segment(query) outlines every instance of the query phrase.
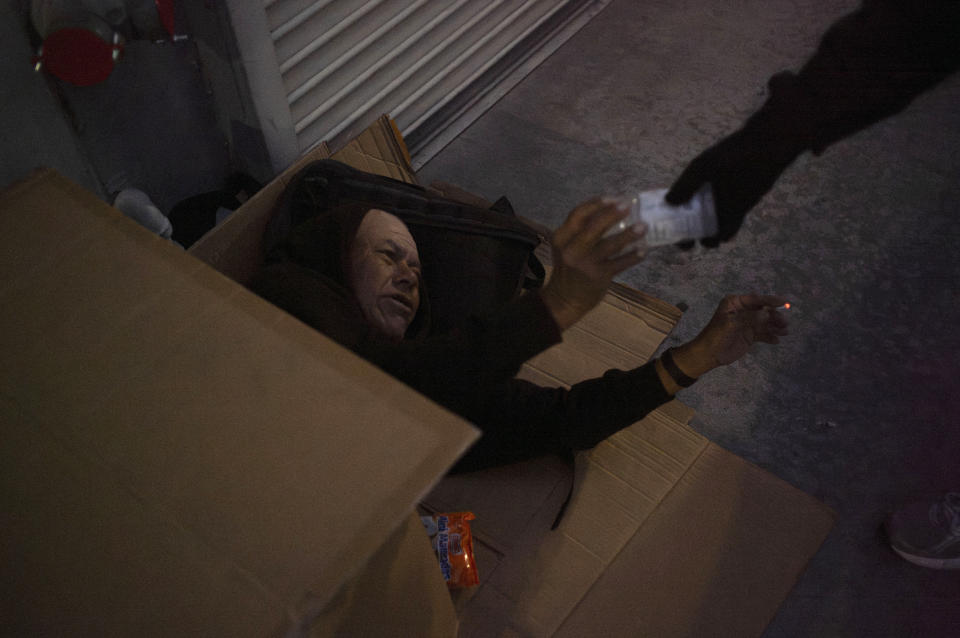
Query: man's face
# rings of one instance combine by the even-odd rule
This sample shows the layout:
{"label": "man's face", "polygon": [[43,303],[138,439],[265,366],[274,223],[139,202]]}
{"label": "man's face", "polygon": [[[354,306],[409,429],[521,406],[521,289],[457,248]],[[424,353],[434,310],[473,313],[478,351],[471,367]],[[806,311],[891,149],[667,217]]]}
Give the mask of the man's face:
{"label": "man's face", "polygon": [[349,261],[349,277],[351,287],[368,322],[382,333],[396,340],[401,340],[419,308],[419,282],[421,266],[416,245],[406,226],[397,217],[380,210],[374,209],[367,212],[359,227],[351,249]]}

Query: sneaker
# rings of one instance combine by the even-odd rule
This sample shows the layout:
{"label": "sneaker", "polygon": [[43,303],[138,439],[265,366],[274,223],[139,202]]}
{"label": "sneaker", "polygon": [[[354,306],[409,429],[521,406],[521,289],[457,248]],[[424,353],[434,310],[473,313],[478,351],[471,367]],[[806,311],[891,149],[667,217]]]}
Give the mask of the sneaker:
{"label": "sneaker", "polygon": [[901,557],[915,564],[934,569],[960,569],[960,493],[954,492],[946,495],[942,501],[934,503],[914,503],[891,515],[886,524],[887,531],[892,547]]}

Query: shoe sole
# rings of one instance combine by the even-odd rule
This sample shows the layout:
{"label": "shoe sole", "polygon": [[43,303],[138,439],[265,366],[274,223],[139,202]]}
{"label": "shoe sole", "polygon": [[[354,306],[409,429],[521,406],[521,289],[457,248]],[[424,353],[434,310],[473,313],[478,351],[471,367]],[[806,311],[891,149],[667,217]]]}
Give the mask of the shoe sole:
{"label": "shoe sole", "polygon": [[960,557],[949,559],[942,559],[918,556],[904,552],[895,547],[892,547],[896,553],[906,560],[914,564],[927,568],[943,570],[960,569]]}

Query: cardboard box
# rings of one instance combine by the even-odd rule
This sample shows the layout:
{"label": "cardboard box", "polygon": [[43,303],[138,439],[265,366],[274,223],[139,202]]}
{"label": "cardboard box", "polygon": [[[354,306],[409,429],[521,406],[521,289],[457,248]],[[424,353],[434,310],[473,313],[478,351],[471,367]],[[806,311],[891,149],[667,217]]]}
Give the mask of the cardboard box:
{"label": "cardboard box", "polygon": [[[24,602],[16,627],[168,634],[203,628],[214,634],[261,635],[280,625],[316,635],[454,635],[454,607],[410,508],[419,497],[428,510],[474,510],[481,586],[454,596],[462,636],[562,635],[759,636],[832,525],[833,514],[819,502],[714,445],[687,427],[692,411],[676,400],[578,458],[572,501],[558,530],[548,530],[571,485],[569,467],[549,458],[446,479],[424,494],[472,438],[462,422],[223,278],[53,179],[27,205],[7,194],[1,203],[0,227],[15,247],[0,263],[16,280],[0,290],[0,299],[23,309],[18,320],[4,319],[3,420],[17,424],[4,454],[4,505],[18,523],[4,532],[5,564],[16,566],[4,594],[4,607]],[[615,286],[602,305],[566,334],[565,341],[524,366],[523,376],[546,385],[562,385],[648,360],[681,316],[676,308],[623,286]],[[241,283],[260,267],[260,236],[277,197],[300,164],[329,154],[322,147],[286,172],[195,245],[189,252]],[[334,157],[375,172],[415,182],[401,138],[385,117]],[[345,452],[340,436],[367,441],[369,456],[345,478],[323,483]],[[331,451],[309,426],[331,420],[325,400],[341,407],[344,427],[328,434],[341,446]],[[403,467],[382,457],[381,428],[404,437]],[[292,421],[264,427],[270,413],[252,399],[274,392],[287,400],[273,406]],[[331,378],[343,394],[301,398],[310,379]],[[192,399],[183,408],[169,408],[169,398],[192,387]],[[99,573],[97,588],[77,587]],[[196,423],[216,423],[212,431],[197,431]],[[76,208],[96,208],[91,221]],[[290,384],[270,385],[290,374]]]}
{"label": "cardboard box", "polygon": [[[0,416],[5,440],[0,452],[3,584],[1,615],[5,635],[196,635],[251,636],[386,632],[401,627],[412,635],[452,635],[457,622],[426,534],[411,514],[416,503],[477,436],[474,428],[173,245],[146,231],[80,187],[46,169],[0,194],[0,273]],[[373,557],[372,571],[360,573]]]}

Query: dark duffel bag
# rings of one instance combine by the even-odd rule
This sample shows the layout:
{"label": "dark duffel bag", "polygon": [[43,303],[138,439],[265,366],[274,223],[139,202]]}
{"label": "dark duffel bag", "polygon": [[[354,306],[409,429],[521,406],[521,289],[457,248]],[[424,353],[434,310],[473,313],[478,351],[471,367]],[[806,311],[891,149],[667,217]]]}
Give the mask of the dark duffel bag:
{"label": "dark duffel bag", "polygon": [[334,160],[320,160],[309,164],[292,178],[279,202],[266,231],[264,243],[267,251],[281,244],[293,228],[324,211],[343,204],[356,203],[393,213],[405,222],[417,243],[430,300],[433,330],[440,332],[450,329],[468,316],[486,314],[509,302],[523,290],[542,286],[545,270],[533,253],[540,241],[538,234],[517,218],[508,202],[502,198],[490,209],[476,207],[430,192],[422,187],[358,170]]}

